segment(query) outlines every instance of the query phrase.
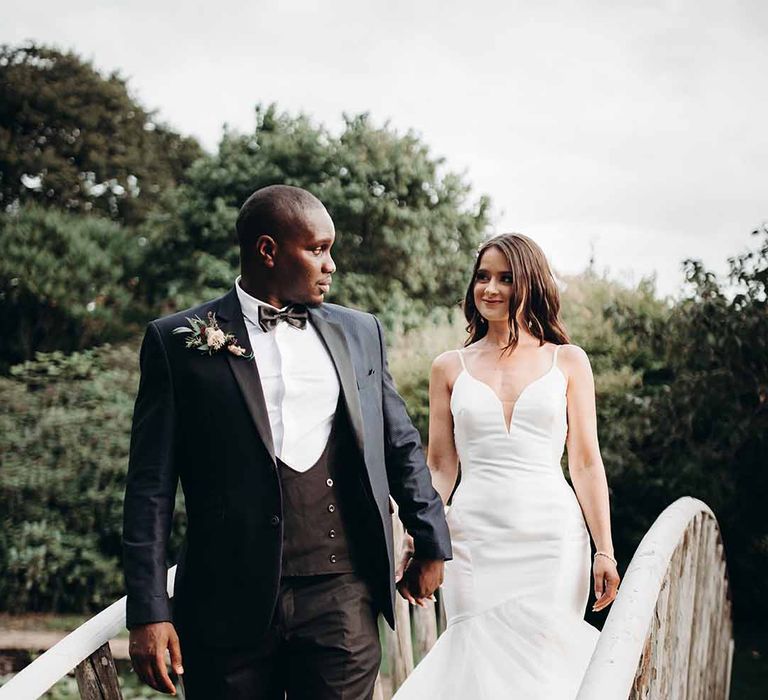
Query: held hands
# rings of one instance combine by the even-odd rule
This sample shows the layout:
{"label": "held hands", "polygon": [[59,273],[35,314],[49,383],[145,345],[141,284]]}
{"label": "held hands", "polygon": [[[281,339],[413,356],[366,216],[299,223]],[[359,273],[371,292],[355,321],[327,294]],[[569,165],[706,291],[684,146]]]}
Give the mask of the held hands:
{"label": "held hands", "polygon": [[425,607],[425,601],[431,597],[443,581],[444,567],[444,560],[423,559],[415,558],[413,540],[407,533],[404,538],[401,557],[395,575],[397,588],[401,596],[411,604]]}
{"label": "held hands", "polygon": [[129,646],[129,653],[134,669],[143,682],[161,693],[176,695],[174,684],[167,671],[165,655],[167,649],[170,654],[171,666],[175,675],[183,674],[182,660],[179,640],[174,627],[170,622],[160,622],[137,626],[130,631]]}
{"label": "held hands", "polygon": [[616,597],[620,579],[615,562],[605,556],[599,555],[594,557],[593,566],[594,588],[596,600],[592,608],[592,612],[599,612],[611,604]]}

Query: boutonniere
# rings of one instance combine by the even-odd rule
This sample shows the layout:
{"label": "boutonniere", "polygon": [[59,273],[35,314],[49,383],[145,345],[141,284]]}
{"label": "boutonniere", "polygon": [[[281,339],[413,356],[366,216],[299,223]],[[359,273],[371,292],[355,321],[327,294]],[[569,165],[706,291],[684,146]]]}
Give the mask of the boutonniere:
{"label": "boutonniere", "polygon": [[208,312],[206,321],[196,316],[191,318],[187,317],[190,326],[181,326],[172,330],[172,334],[187,334],[186,347],[192,349],[196,349],[201,352],[206,353],[210,356],[224,348],[237,357],[242,357],[247,360],[253,359],[253,353],[247,353],[245,348],[239,345],[235,336],[220,329],[214,313]]}

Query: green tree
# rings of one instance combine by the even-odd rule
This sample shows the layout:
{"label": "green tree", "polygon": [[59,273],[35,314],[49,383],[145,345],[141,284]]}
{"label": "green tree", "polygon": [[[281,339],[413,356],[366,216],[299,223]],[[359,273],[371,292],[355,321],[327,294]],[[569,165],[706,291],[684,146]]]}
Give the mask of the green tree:
{"label": "green tree", "polygon": [[0,340],[0,366],[31,359],[37,351],[82,349],[109,340],[127,337],[138,330],[132,318],[139,312],[135,305],[136,269],[140,266],[142,240],[117,223],[98,217],[70,214],[35,206],[0,215],[0,313],[6,329]]}
{"label": "green tree", "polygon": [[81,212],[98,211],[128,223],[140,221],[164,191],[182,180],[187,167],[202,153],[195,139],[181,136],[157,121],[154,114],[146,110],[129,94],[125,80],[116,73],[104,77],[90,64],[72,53],[34,44],[0,47],[0,207],[33,202]]}
{"label": "green tree", "polygon": [[386,126],[376,129],[366,115],[346,119],[342,133],[336,137],[304,116],[293,117],[270,107],[256,109],[257,125],[253,134],[225,133],[216,154],[198,160],[188,172],[189,181],[168,197],[163,208],[152,216],[147,226],[151,254],[143,271],[147,299],[169,299],[177,306],[184,306],[229,288],[237,269],[238,253],[234,236],[234,224],[239,206],[254,190],[270,184],[282,183],[305,187],[325,202],[336,224],[337,241],[333,251],[339,269],[331,300],[381,313],[390,326],[414,324],[434,309],[450,307],[461,298],[466,275],[488,222],[488,199],[470,202],[469,186],[457,175],[444,171],[444,164],[412,133],[400,134]]}

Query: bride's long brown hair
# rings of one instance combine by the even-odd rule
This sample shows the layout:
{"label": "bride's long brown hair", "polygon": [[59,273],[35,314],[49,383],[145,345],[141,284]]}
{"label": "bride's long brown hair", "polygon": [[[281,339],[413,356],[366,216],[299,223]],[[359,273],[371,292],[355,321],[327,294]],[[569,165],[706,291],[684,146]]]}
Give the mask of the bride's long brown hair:
{"label": "bride's long brown hair", "polygon": [[539,340],[541,346],[547,341],[558,345],[570,343],[566,328],[560,318],[560,302],[559,291],[550,267],[541,248],[527,236],[515,233],[500,234],[487,241],[479,248],[472,275],[465,297],[463,308],[467,324],[468,337],[464,346],[472,345],[488,333],[488,323],[478,310],[474,301],[474,291],[478,269],[484,252],[493,247],[497,248],[505,257],[512,275],[512,291],[509,310],[509,341],[503,352],[512,352],[519,342],[520,332],[520,322],[525,323],[530,333]]}

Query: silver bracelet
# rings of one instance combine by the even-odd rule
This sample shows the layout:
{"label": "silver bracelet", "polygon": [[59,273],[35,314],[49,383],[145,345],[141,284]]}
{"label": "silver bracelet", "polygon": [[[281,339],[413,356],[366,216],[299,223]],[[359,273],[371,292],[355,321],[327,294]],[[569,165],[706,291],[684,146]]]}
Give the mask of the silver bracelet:
{"label": "silver bracelet", "polygon": [[616,567],[618,563],[617,561],[614,557],[607,553],[602,551],[596,551],[593,558],[596,558],[598,555],[606,558],[613,562],[613,563]]}

